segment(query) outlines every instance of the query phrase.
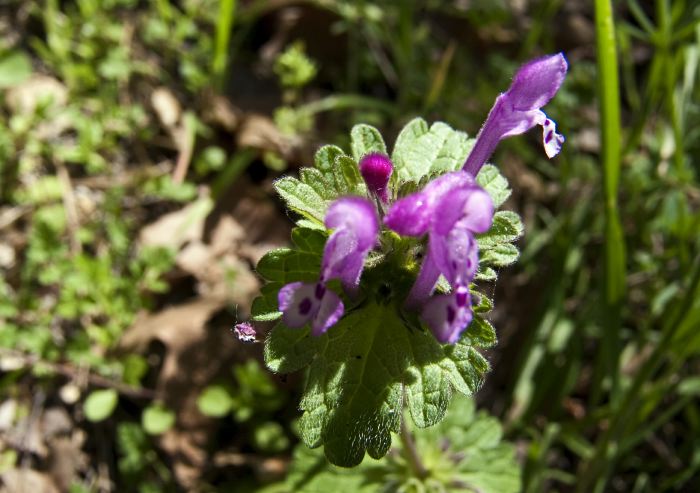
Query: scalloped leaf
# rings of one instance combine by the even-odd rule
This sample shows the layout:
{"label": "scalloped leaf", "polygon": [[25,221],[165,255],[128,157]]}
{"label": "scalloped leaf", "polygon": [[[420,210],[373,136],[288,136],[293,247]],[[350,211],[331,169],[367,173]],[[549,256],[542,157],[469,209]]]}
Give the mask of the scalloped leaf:
{"label": "scalloped leaf", "polygon": [[293,177],[287,176],[279,179],[274,183],[274,188],[290,209],[311,220],[318,222],[322,224],[328,204],[316,191],[313,187]]}
{"label": "scalloped leaf", "polygon": [[454,345],[441,345],[426,331],[408,329],[393,306],[369,302],[347,315],[324,335],[317,338],[309,336],[309,329],[292,330],[280,324],[274,328],[266,343],[265,360],[271,370],[281,372],[296,371],[310,363],[309,375],[301,406],[304,412],[299,424],[302,438],[310,447],[323,445],[327,457],[334,464],[349,467],[359,464],[366,453],[375,458],[383,457],[392,442],[390,433],[399,431],[402,406],[405,402],[416,425],[422,427],[434,425],[443,418],[454,390],[468,394],[478,389],[489,366],[476,348],[487,347],[495,343],[493,328],[477,316],[461,341]]}
{"label": "scalloped leaf", "polygon": [[381,153],[387,155],[387,149],[381,134],[375,127],[365,124],[356,124],[351,131],[351,146],[353,158],[358,162],[365,155],[371,153]]}
{"label": "scalloped leaf", "polygon": [[512,193],[507,180],[494,165],[486,164],[481,169],[477,175],[476,178],[477,183],[487,191],[493,200],[494,206],[496,208],[500,207]]}

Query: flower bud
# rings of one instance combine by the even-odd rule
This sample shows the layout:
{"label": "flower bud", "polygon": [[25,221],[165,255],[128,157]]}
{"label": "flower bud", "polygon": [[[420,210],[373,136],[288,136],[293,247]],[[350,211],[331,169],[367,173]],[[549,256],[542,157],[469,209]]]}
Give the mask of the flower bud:
{"label": "flower bud", "polygon": [[359,165],[360,171],[370,192],[376,194],[384,203],[388,203],[388,183],[393,170],[393,165],[389,157],[379,153],[372,153],[366,155],[360,160]]}

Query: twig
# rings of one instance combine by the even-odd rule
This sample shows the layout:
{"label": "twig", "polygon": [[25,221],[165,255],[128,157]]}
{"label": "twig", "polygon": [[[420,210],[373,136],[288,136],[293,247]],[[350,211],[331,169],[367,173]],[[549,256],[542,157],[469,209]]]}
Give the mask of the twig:
{"label": "twig", "polygon": [[64,163],[59,159],[55,159],[54,163],[56,167],[58,177],[63,189],[62,198],[66,215],[67,226],[70,237],[70,250],[73,255],[81,253],[82,247],[78,236],[79,222],[75,196],[69,173]]}
{"label": "twig", "polygon": [[[67,363],[56,363],[45,361],[37,356],[23,353],[9,349],[0,348],[0,359],[5,358],[11,358],[19,361],[22,367],[30,367],[41,364],[53,372],[76,381],[83,371]],[[92,373],[88,373],[86,377],[88,382],[93,385],[100,387],[113,388],[123,395],[138,399],[146,399],[150,400],[155,398],[155,390],[135,387]]]}
{"label": "twig", "polygon": [[182,141],[179,147],[179,153],[172,178],[173,182],[178,183],[182,183],[186,176],[191,161],[194,148],[196,133],[196,123],[195,116],[190,112],[186,112],[183,116],[183,120],[178,132],[178,138]]}

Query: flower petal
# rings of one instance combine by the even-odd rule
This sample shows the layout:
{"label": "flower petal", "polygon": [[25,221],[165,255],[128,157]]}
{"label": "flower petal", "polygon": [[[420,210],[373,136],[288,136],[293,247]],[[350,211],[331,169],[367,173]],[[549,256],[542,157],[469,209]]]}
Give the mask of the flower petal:
{"label": "flower petal", "polygon": [[324,333],[340,319],[344,312],[344,306],[341,300],[337,294],[330,290],[326,290],[322,298],[318,312],[312,323],[312,335],[318,336]]}
{"label": "flower petal", "polygon": [[562,52],[554,55],[545,56],[531,61],[522,66],[516,73],[510,88],[506,94],[515,110],[524,111],[538,109],[546,105],[553,97],[562,85],[568,69],[568,64]]}
{"label": "flower petal", "polygon": [[560,151],[563,143],[565,140],[564,136],[556,132],[556,123],[552,120],[545,117],[543,124],[542,122],[543,132],[543,144],[547,155],[550,159],[557,155]]}
{"label": "flower petal", "polygon": [[385,216],[384,222],[389,228],[402,235],[411,236],[421,236],[428,232],[431,220],[434,214],[434,210],[437,203],[446,193],[453,189],[466,187],[474,183],[473,177],[462,171],[445,174],[431,181],[420,191],[396,201],[391,207]]}
{"label": "flower petal", "polygon": [[376,243],[379,230],[379,224],[375,207],[369,200],[359,197],[343,197],[333,202],[329,207],[325,217],[325,224],[328,229],[345,229],[352,232],[357,240],[359,250],[368,250],[374,247]]}
{"label": "flower petal", "polygon": [[468,326],[472,319],[471,301],[467,287],[461,287],[454,293],[435,296],[426,304],[421,314],[423,320],[427,323],[437,340],[442,343],[456,343],[461,334]]}
{"label": "flower petal", "polygon": [[436,266],[452,286],[467,285],[472,281],[478,267],[478,246],[473,234],[467,225],[469,220],[466,218],[457,222],[447,235],[431,234],[429,247]]}
{"label": "flower petal", "polygon": [[431,232],[442,235],[447,234],[454,226],[459,221],[473,233],[483,233],[489,230],[493,221],[494,209],[493,202],[489,194],[482,188],[478,186],[469,187],[452,190],[445,194],[436,206],[433,218]]}
{"label": "flower petal", "polygon": [[429,245],[427,254],[423,260],[419,274],[410,291],[405,302],[406,309],[417,309],[422,306],[431,295],[440,276],[440,271],[435,262]]}
{"label": "flower petal", "polygon": [[387,186],[393,170],[393,165],[389,157],[383,154],[377,153],[371,153],[366,155],[360,160],[359,165],[360,172],[369,190],[376,195],[385,203],[388,201],[388,191]]}
{"label": "flower petal", "polygon": [[321,284],[316,284],[297,282],[286,284],[281,288],[278,294],[278,300],[279,310],[283,312],[282,320],[289,328],[301,328],[313,319],[321,305],[321,297],[317,296],[318,292],[317,288]]}
{"label": "flower petal", "polygon": [[251,324],[247,322],[243,322],[235,325],[234,329],[234,333],[239,341],[246,343],[256,341],[257,335],[255,328]]}

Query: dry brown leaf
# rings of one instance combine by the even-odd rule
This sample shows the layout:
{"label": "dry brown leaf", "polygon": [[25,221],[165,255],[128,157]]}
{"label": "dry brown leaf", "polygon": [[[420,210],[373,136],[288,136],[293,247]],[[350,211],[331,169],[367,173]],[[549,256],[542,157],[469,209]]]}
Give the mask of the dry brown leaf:
{"label": "dry brown leaf", "polygon": [[1,473],[0,478],[4,486],[0,489],[0,493],[59,493],[59,489],[56,487],[48,476],[31,469],[12,469]]}
{"label": "dry brown leaf", "polygon": [[65,106],[68,96],[68,90],[61,82],[54,78],[44,75],[35,74],[26,81],[7,90],[5,97],[6,104],[13,113],[32,113],[40,103],[48,101],[57,106]]}
{"label": "dry brown leaf", "polygon": [[166,350],[156,390],[158,395],[176,414],[176,426],[161,436],[161,446],[172,457],[174,473],[177,479],[186,490],[193,490],[207,462],[206,446],[213,430],[214,422],[199,412],[196,401],[201,391],[229,362],[235,346],[228,330],[213,333],[207,329],[207,323],[212,316],[225,305],[224,299],[196,299],[152,315],[142,314],[130,329],[124,334],[120,346],[124,349],[132,351],[144,351],[151,341],[157,340],[165,344]]}
{"label": "dry brown leaf", "polygon": [[245,147],[267,151],[273,151],[278,153],[283,156],[290,156],[294,148],[294,141],[289,137],[282,134],[271,119],[263,114],[251,113],[246,115],[241,124],[237,134],[237,143],[239,147]]}
{"label": "dry brown leaf", "polygon": [[170,89],[166,87],[158,87],[152,92],[150,101],[152,106],[161,125],[170,131],[177,125],[181,118],[182,112],[182,108],[178,100]]}
{"label": "dry brown leaf", "polygon": [[138,242],[140,246],[153,246],[170,247],[178,250],[185,242],[201,239],[206,218],[213,206],[212,200],[206,195],[179,210],[162,216],[156,221],[144,227],[140,232]]}
{"label": "dry brown leaf", "polygon": [[233,133],[239,125],[240,119],[240,110],[235,107],[226,97],[208,91],[204,96],[201,106],[201,116],[203,121],[209,125],[221,127],[227,131]]}

